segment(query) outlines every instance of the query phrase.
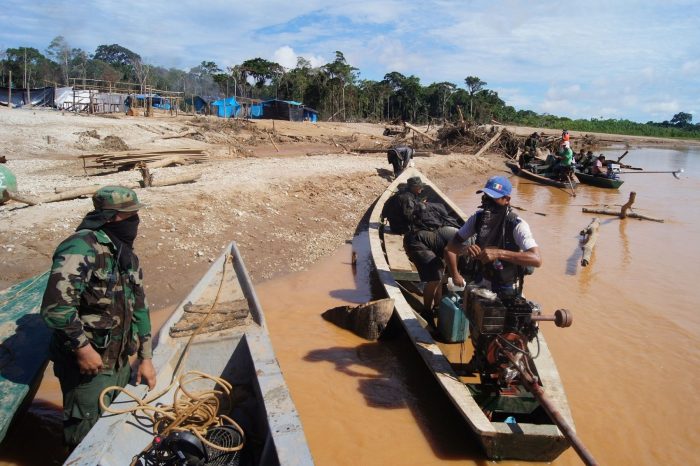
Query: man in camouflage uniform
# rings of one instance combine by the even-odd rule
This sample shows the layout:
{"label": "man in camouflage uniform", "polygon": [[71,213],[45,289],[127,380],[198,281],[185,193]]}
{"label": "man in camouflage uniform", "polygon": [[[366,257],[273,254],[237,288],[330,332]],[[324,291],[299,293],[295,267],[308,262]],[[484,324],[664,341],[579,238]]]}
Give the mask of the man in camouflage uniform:
{"label": "man in camouflage uniform", "polygon": [[[99,394],[105,388],[113,385],[124,386],[128,383],[131,373],[128,357],[138,351],[139,366],[136,381],[137,385],[142,379],[151,389],[155,387],[156,376],[152,361],[151,323],[143,286],[143,273],[133,249],[139,223],[138,210],[142,207],[135,192],[126,187],[108,186],[98,190],[92,198],[95,210],[87,214],[75,233],[61,243],[54,253],[51,273],[42,303],[41,314],[47,325],[54,329],[50,350],[55,374],[59,379],[63,395],[64,413],[64,440],[69,447],[76,447],[99,418]],[[111,395],[104,398],[107,404],[112,401]]]}

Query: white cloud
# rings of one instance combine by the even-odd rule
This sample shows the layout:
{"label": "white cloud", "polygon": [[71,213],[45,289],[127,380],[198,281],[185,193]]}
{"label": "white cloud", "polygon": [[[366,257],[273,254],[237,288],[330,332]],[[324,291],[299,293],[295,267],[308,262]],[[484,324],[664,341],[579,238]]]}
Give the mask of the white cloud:
{"label": "white cloud", "polygon": [[276,50],[273,54],[272,60],[286,68],[290,69],[296,67],[298,57],[302,57],[308,60],[312,67],[319,67],[327,63],[327,60],[321,57],[310,54],[297,54],[291,46],[283,46]]}

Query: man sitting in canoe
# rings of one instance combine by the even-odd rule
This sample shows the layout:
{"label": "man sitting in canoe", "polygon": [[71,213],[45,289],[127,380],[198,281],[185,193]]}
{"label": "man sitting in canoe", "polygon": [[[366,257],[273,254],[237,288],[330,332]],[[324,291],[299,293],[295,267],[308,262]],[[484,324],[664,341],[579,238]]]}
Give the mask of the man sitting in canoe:
{"label": "man sitting in canoe", "polygon": [[[143,273],[133,247],[139,224],[138,210],[143,206],[132,189],[116,186],[108,186],[99,189],[93,196],[94,210],[88,213],[74,233],[58,246],[53,256],[53,264],[41,308],[41,315],[48,326],[54,330],[50,348],[50,357],[54,364],[54,372],[59,380],[63,396],[63,422],[65,443],[72,448],[78,445],[100,417],[99,396],[104,388],[114,385],[124,387],[129,381],[131,373],[128,357],[138,351],[139,365],[136,380],[137,385],[142,379],[151,389],[155,387],[156,375],[152,360],[151,322],[143,285]],[[105,397],[107,405],[112,401],[113,392]]]}
{"label": "man sitting in canoe", "polygon": [[390,228],[392,233],[403,234],[409,231],[413,220],[413,213],[417,204],[421,202],[420,195],[423,189],[424,185],[420,177],[416,176],[407,179],[407,185],[405,190],[400,190],[389,198],[383,208],[381,216],[388,220]]}
{"label": "man sitting in canoe", "polygon": [[607,172],[605,156],[602,154],[600,154],[595,161],[595,162],[591,168],[591,174],[595,176],[606,177],[608,176],[608,172]]}
{"label": "man sitting in canoe", "polygon": [[482,194],[482,208],[472,215],[448,243],[446,250],[446,258],[451,276],[455,285],[461,287],[465,285],[465,281],[458,270],[456,256],[470,237],[476,235],[475,243],[467,247],[467,257],[477,260],[480,266],[474,279],[502,296],[521,293],[522,276],[526,267],[538,267],[542,264],[538,246],[527,223],[511,210],[510,204],[512,185],[506,177],[494,176],[488,180],[484,188],[476,192]]}

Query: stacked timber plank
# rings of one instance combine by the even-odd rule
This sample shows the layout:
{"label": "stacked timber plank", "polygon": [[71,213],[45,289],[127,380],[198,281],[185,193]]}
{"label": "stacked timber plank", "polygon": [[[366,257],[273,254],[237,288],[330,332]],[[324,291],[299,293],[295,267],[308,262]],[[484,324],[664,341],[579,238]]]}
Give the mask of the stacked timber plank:
{"label": "stacked timber plank", "polygon": [[105,153],[86,154],[79,157],[83,159],[85,168],[91,168],[114,169],[122,170],[131,168],[142,162],[146,164],[161,162],[167,159],[173,160],[173,163],[182,164],[200,163],[208,160],[208,155],[203,149],[183,148],[184,149],[160,150],[133,150]]}

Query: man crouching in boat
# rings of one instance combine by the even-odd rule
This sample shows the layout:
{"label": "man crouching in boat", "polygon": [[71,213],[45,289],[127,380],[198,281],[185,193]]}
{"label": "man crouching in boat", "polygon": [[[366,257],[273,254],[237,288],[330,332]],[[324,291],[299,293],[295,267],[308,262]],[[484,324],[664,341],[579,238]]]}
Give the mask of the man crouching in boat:
{"label": "man crouching in boat", "polygon": [[522,290],[517,285],[525,267],[539,267],[542,263],[537,244],[533,237],[528,224],[514,213],[509,205],[512,186],[507,177],[495,176],[488,180],[484,188],[476,192],[482,194],[482,208],[468,218],[446,247],[449,271],[455,285],[459,287],[465,286],[465,280],[458,271],[456,256],[462,249],[464,243],[475,234],[475,243],[467,247],[467,256],[480,262],[475,280],[488,287],[501,296],[520,294]]}
{"label": "man crouching in boat", "polygon": [[[99,188],[92,199],[95,210],[87,214],[74,233],[58,246],[53,256],[53,264],[41,308],[41,315],[48,326],[54,329],[50,349],[50,356],[54,363],[54,372],[60,382],[63,398],[64,441],[70,449],[77,446],[100,417],[99,396],[104,388],[115,385],[123,387],[128,383],[131,373],[128,357],[138,351],[139,366],[136,381],[137,385],[142,379],[151,389],[155,387],[156,375],[152,362],[151,324],[143,286],[143,273],[133,247],[139,224],[138,210],[143,206],[132,189],[116,186]],[[113,392],[105,397],[106,404],[111,403]]]}

